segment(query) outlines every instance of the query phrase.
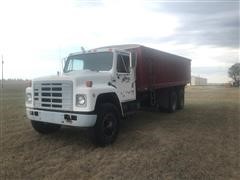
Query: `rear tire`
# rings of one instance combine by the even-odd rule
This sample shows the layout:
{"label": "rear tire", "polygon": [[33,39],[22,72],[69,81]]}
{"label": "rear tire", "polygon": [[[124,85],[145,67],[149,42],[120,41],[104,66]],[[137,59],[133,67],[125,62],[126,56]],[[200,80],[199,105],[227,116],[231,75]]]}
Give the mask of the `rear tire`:
{"label": "rear tire", "polygon": [[177,109],[181,110],[182,109],[184,108],[185,101],[184,92],[184,88],[183,88],[178,91],[177,104]]}
{"label": "rear tire", "polygon": [[175,91],[173,90],[172,90],[169,95],[168,111],[170,113],[172,113],[176,111],[177,107],[177,95]]}
{"label": "rear tire", "polygon": [[61,125],[49,123],[44,122],[34,121],[32,119],[31,123],[33,128],[39,133],[44,134],[48,134],[53,133],[57,131],[61,128]]}
{"label": "rear tire", "polygon": [[94,140],[96,145],[103,147],[113,143],[116,139],[118,134],[119,128],[119,120],[120,118],[118,113],[118,109],[113,104],[109,103],[105,103],[101,105],[100,105],[98,109],[97,118],[96,125],[95,123],[94,130]]}

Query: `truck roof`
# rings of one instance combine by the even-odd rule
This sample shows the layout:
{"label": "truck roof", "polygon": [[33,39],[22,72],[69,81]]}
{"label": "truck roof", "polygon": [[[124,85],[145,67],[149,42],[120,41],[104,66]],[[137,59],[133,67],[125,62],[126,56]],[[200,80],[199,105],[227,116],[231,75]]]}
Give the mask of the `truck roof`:
{"label": "truck roof", "polygon": [[[181,58],[182,59],[188,60],[192,61],[190,59],[177,55],[166,52],[156,49],[155,49],[148,47],[138,44],[124,44],[120,45],[113,45],[100,47],[92,49],[86,51],[86,53],[93,53],[97,51],[99,52],[108,51],[109,51],[109,49],[115,50],[113,49],[120,50],[127,50],[141,48],[147,49],[155,51],[159,51],[158,52],[163,54],[170,55]],[[70,55],[74,55],[81,54],[84,52],[80,51],[82,52],[71,53]]]}
{"label": "truck roof", "polygon": [[[123,45],[115,45],[100,47],[88,50],[86,50],[86,53],[93,53],[97,51],[100,52],[109,51],[109,49],[113,49],[122,50],[132,49],[136,48],[141,47],[141,45],[135,44],[127,44]],[[70,53],[70,55],[76,55],[84,53],[83,51],[79,51],[79,52]]]}

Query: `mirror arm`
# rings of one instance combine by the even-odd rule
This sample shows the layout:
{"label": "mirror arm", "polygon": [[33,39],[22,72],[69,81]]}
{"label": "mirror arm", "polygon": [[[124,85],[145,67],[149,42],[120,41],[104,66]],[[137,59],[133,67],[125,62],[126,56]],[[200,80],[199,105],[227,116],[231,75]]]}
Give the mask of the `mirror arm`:
{"label": "mirror arm", "polygon": [[129,55],[130,65],[131,70],[133,68],[132,63],[132,53],[130,51]]}

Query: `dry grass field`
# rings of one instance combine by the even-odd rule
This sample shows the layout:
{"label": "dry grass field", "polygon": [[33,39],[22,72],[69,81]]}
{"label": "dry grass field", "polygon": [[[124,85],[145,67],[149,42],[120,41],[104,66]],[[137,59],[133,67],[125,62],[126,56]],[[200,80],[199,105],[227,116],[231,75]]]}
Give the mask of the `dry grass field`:
{"label": "dry grass field", "polygon": [[93,145],[89,139],[87,132],[81,129],[64,127],[59,132],[49,135],[40,135],[31,128],[30,123],[26,120],[24,102],[24,92],[25,84],[20,84],[16,85],[12,84],[6,86],[1,94],[1,130],[0,179],[59,179],[136,179],[136,180],[147,179],[218,179],[216,180],[240,179],[239,172],[240,139],[239,135],[240,131],[240,101],[239,103],[240,90],[235,88],[217,87],[187,87],[186,92],[186,105],[184,110],[171,114],[153,111],[151,112],[140,112],[123,123],[121,129],[119,136],[115,144],[105,148],[98,148]]}

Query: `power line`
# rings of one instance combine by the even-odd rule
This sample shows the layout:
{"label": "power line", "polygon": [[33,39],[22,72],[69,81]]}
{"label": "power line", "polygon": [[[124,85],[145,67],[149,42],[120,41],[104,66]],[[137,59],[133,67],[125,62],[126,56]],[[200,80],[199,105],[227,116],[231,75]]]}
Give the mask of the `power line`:
{"label": "power line", "polygon": [[2,57],[2,89],[3,87],[3,65],[4,63],[3,58],[3,54]]}

